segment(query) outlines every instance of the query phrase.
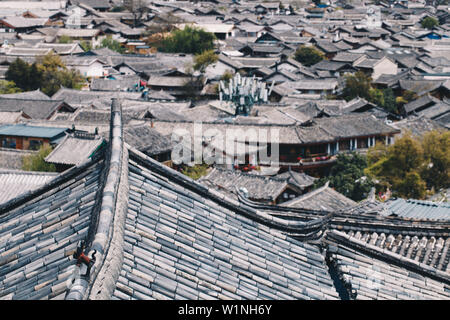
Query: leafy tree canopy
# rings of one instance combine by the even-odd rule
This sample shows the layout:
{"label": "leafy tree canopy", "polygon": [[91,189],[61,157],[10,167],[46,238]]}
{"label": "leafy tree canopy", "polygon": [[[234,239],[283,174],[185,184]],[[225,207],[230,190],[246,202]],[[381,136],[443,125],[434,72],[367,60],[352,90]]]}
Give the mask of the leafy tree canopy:
{"label": "leafy tree canopy", "polygon": [[185,26],[184,30],[175,30],[166,38],[162,40],[159,44],[159,50],[165,52],[179,53],[196,54],[200,54],[206,51],[213,50],[214,46],[215,35],[204,30],[195,27]]}
{"label": "leafy tree canopy", "polygon": [[375,147],[370,148],[367,156],[368,162],[368,167],[365,171],[366,174],[378,180],[380,185],[391,187],[394,195],[407,198],[423,199],[426,195],[427,189],[432,190],[437,190],[450,187],[450,132],[431,131],[420,138],[413,137],[411,134],[406,134],[390,146],[384,146],[378,143]]}
{"label": "leafy tree canopy", "polygon": [[68,44],[66,43],[71,43],[72,41],[72,40],[69,36],[65,35],[62,35],[59,39],[59,43]]}
{"label": "leafy tree canopy", "polygon": [[344,99],[348,101],[353,99],[357,97],[360,97],[383,108],[387,111],[394,114],[399,114],[399,109],[397,108],[401,105],[401,101],[396,98],[391,88],[389,88],[382,90],[372,87],[372,78],[361,71],[357,71],[354,75],[345,75],[345,87],[341,96]]}
{"label": "leafy tree canopy", "polygon": [[423,19],[421,23],[422,27],[430,30],[434,28],[434,27],[439,25],[439,21],[437,19],[430,17],[425,17],[427,18]]}
{"label": "leafy tree canopy", "polygon": [[26,171],[39,171],[52,172],[56,171],[56,168],[54,164],[47,163],[44,159],[48,156],[47,155],[51,153],[52,149],[49,145],[45,147],[44,146],[39,149],[39,150],[37,154],[33,154],[28,156],[23,157],[23,164],[22,169]]}
{"label": "leafy tree canopy", "polygon": [[80,89],[84,80],[78,72],[73,70],[67,69],[65,65],[59,56],[53,53],[50,53],[37,59],[36,62],[31,65],[19,58],[11,63],[5,75],[6,80],[13,81],[17,87],[24,91],[30,91],[40,88],[42,92],[50,96],[54,94],[62,86],[69,88],[73,88]]}
{"label": "leafy tree canopy", "polygon": [[92,45],[90,41],[81,40],[79,44],[80,44],[81,48],[86,52],[92,50]]}
{"label": "leafy tree canopy", "polygon": [[108,36],[102,40],[100,45],[99,48],[109,48],[109,49],[122,54],[125,53],[126,49],[123,47],[121,45],[118,41],[113,39],[111,36]]}
{"label": "leafy tree canopy", "polygon": [[294,58],[299,62],[306,66],[310,66],[315,64],[323,60],[324,59],[324,55],[321,51],[316,48],[312,46],[300,46],[295,53]]}
{"label": "leafy tree canopy", "polygon": [[367,166],[367,161],[365,156],[357,153],[344,154],[342,153],[337,156],[336,164],[331,168],[329,176],[321,178],[315,182],[315,188],[323,185],[328,181],[330,181],[329,186],[334,188],[335,190],[348,197],[356,201],[359,201],[365,199],[370,191],[374,184],[371,179],[364,175],[364,170]]}
{"label": "leafy tree canopy", "polygon": [[1,80],[0,81],[0,94],[8,94],[20,92],[22,91],[20,88],[16,87],[16,85],[13,81]]}
{"label": "leafy tree canopy", "polygon": [[200,164],[202,165],[196,164],[198,165],[191,166],[185,165],[181,170],[181,171],[184,175],[188,176],[193,179],[196,180],[203,176],[207,174],[208,165],[206,164]]}
{"label": "leafy tree canopy", "polygon": [[372,81],[371,77],[367,76],[364,72],[359,71],[352,75],[345,75],[345,87],[342,95],[344,99],[348,101],[353,99],[359,97],[369,100],[371,99],[370,93]]}
{"label": "leafy tree canopy", "polygon": [[209,51],[205,51],[200,54],[196,55],[194,58],[194,64],[193,69],[203,73],[208,65],[212,64],[218,61],[218,57],[214,52],[213,50],[207,50]]}

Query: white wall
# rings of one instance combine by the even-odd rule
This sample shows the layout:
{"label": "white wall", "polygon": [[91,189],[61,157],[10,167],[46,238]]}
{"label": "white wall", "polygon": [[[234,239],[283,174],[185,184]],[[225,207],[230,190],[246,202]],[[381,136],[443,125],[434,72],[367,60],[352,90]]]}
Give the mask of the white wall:
{"label": "white wall", "polygon": [[94,63],[88,66],[76,66],[78,65],[69,66],[70,68],[78,70],[81,74],[82,76],[87,77],[99,77],[103,76],[104,69],[103,68],[103,64],[102,64],[98,62],[94,62]]}
{"label": "white wall", "polygon": [[398,68],[397,64],[393,62],[388,59],[384,59],[384,60],[374,67],[374,70],[372,75],[372,79],[375,80],[380,76],[383,74],[387,74],[396,75],[398,71]]}

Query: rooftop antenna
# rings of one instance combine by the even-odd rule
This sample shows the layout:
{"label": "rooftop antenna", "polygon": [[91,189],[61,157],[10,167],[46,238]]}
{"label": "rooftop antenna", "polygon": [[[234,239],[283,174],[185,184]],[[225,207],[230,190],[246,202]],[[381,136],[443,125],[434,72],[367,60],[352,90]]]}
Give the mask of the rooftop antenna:
{"label": "rooftop antenna", "polygon": [[219,96],[220,102],[225,101],[229,101],[234,105],[235,111],[235,115],[249,115],[254,104],[263,102],[267,102],[274,85],[274,80],[270,91],[267,90],[265,83],[256,79],[255,75],[252,77],[244,77],[237,73],[231,78],[227,87],[222,80],[219,83]]}

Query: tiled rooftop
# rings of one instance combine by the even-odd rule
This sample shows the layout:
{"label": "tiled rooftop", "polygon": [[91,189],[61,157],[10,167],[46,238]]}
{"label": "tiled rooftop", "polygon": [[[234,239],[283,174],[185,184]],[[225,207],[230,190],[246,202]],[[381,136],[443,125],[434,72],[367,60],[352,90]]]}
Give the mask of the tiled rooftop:
{"label": "tiled rooftop", "polygon": [[74,270],[74,262],[71,257],[77,246],[78,241],[86,238],[93,214],[96,198],[96,194],[100,186],[100,176],[102,168],[102,162],[97,162],[69,172],[60,178],[60,184],[53,184],[50,190],[41,189],[32,192],[32,199],[24,204],[18,203],[19,207],[9,210],[16,205],[10,202],[0,206],[0,296],[4,299],[63,299],[68,286],[67,282]]}
{"label": "tiled rooftop", "polygon": [[124,262],[114,294],[114,298],[127,299],[133,298],[148,299],[154,298],[173,299],[310,299],[329,299],[338,298],[322,255],[317,247],[298,241],[224,208],[185,189],[131,160],[129,164],[129,206],[125,227]]}

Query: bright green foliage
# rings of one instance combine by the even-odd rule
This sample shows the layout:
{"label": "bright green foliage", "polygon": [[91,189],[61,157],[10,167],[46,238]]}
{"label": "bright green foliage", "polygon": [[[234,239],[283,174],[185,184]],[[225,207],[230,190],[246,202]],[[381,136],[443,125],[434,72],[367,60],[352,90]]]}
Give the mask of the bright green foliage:
{"label": "bright green foliage", "polygon": [[89,41],[81,40],[83,41],[79,41],[81,42],[79,43],[82,48],[85,52],[87,52],[91,50],[92,50],[92,45],[90,41]]}
{"label": "bright green foliage", "polygon": [[364,170],[367,166],[366,156],[356,153],[344,154],[342,153],[337,156],[336,164],[331,168],[329,176],[319,179],[315,184],[316,188],[323,185],[329,180],[330,182],[329,186],[334,188],[335,190],[348,197],[356,201],[362,200],[366,198],[370,190],[374,184],[370,179],[364,175]]}
{"label": "bright green foliage", "polygon": [[69,36],[65,35],[62,35],[59,39],[59,43],[65,44],[73,42],[72,41],[72,40]]}
{"label": "bright green foliage", "polygon": [[406,90],[403,94],[402,97],[406,102],[410,102],[417,99],[418,97],[416,93],[411,91]]}
{"label": "bright green foliage", "polygon": [[372,89],[369,89],[369,101],[379,106],[384,106],[385,102],[385,98],[382,90],[374,88],[370,88]]}
{"label": "bright green foliage", "polygon": [[15,83],[17,87],[24,91],[29,91],[38,89],[40,86],[41,73],[39,72],[36,62],[31,65],[24,61],[18,58],[11,63],[5,75],[6,80],[11,81]]}
{"label": "bright green foliage", "polygon": [[299,62],[306,66],[310,66],[315,64],[323,60],[324,58],[324,54],[319,50],[313,46],[300,46],[295,53],[294,58]]}
{"label": "bright green foliage", "polygon": [[[353,75],[345,75],[345,87],[341,96],[344,99],[348,101],[353,99],[357,97],[363,98],[370,102],[375,104],[378,106],[384,108],[388,112],[396,114],[398,113],[398,104],[401,103],[401,100],[397,100],[393,92],[390,88],[382,90],[372,87],[372,79],[362,71],[358,71]],[[408,97],[409,99],[409,92]]]}
{"label": "bright green foliage", "polygon": [[440,188],[448,188],[450,185],[450,131],[439,132],[437,131],[431,131],[424,135],[422,139],[422,144],[424,153],[423,157],[425,162],[424,168],[421,174],[429,187],[433,187],[437,190]]}
{"label": "bright green foliage", "polygon": [[396,98],[391,88],[387,88],[382,91],[384,99],[384,103],[383,108],[387,111],[391,113],[397,114],[398,112],[398,108],[396,102]]}
{"label": "bright green foliage", "polygon": [[208,165],[206,164],[197,165],[199,164],[192,166],[187,166],[187,165],[182,168],[181,172],[185,175],[195,180],[196,180],[203,176],[207,174]]}
{"label": "bright green foliage", "polygon": [[1,80],[0,81],[0,94],[8,94],[20,92],[22,91],[20,88],[16,87],[16,85],[13,81]]}
{"label": "bright green foliage", "polygon": [[102,40],[100,45],[99,48],[109,48],[109,49],[117,52],[122,54],[125,53],[126,49],[123,47],[121,45],[117,40],[112,39],[112,37],[110,36],[108,36]]}
{"label": "bright green foliage", "polygon": [[363,98],[367,100],[371,100],[370,94],[372,79],[363,72],[359,71],[352,75],[345,75],[345,87],[342,96],[345,100],[349,101],[357,97]]}
{"label": "bright green foliage", "polygon": [[214,40],[216,39],[214,34],[198,28],[187,26],[182,30],[176,30],[171,33],[169,37],[161,41],[159,45],[159,50],[165,52],[180,53],[195,54],[199,54],[214,49]]}
{"label": "bright green foliage", "polygon": [[227,70],[222,74],[222,75],[220,79],[221,80],[222,80],[226,83],[228,83],[233,77],[233,73],[231,71]]}
{"label": "bright green foliage", "polygon": [[423,19],[421,23],[422,27],[430,30],[434,28],[434,27],[439,25],[439,21],[437,19],[430,17],[425,17],[427,18]]}
{"label": "bright green foliage", "polygon": [[431,131],[419,139],[407,134],[396,141],[393,145],[386,147],[377,144],[374,148],[369,149],[368,156],[368,167],[364,172],[374,178],[380,180],[380,184],[387,185],[391,187],[394,194],[401,197],[421,199],[425,197],[427,188],[430,190],[450,187],[450,132],[445,132]]}
{"label": "bright green foliage", "polygon": [[404,196],[408,198],[417,199],[423,199],[426,194],[426,183],[422,179],[418,173],[414,171],[406,173],[404,178],[401,180],[399,180],[395,186],[395,190],[398,195]]}
{"label": "bright green foliage", "polygon": [[37,61],[31,65],[20,59],[16,59],[9,67],[6,73],[6,79],[10,81],[14,81],[17,86],[24,91],[30,91],[40,88],[42,92],[50,96],[54,94],[61,86],[78,89],[82,87],[83,79],[77,71],[67,69],[59,56],[52,53],[50,53],[45,56],[37,59]]}
{"label": "bright green foliage", "polygon": [[30,155],[23,158],[23,164],[22,169],[26,171],[39,171],[52,172],[56,171],[56,168],[54,164],[50,164],[46,162],[44,160],[47,155],[51,153],[52,149],[50,146],[46,146],[48,147],[41,147],[39,150],[37,154]]}
{"label": "bright green foliage", "polygon": [[193,65],[194,70],[200,71],[202,73],[204,72],[207,66],[214,63],[218,61],[218,57],[214,52],[213,50],[209,50],[201,53],[202,54],[195,55],[194,60],[194,67]]}

